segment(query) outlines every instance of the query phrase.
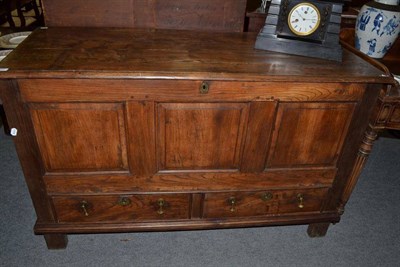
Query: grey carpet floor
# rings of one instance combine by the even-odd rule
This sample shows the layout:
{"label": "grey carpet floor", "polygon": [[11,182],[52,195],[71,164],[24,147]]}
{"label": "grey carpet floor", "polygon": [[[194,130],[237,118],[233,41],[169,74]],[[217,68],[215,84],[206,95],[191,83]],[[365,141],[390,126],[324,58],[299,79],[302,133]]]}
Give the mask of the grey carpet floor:
{"label": "grey carpet floor", "polygon": [[380,138],[375,144],[373,152],[350,200],[340,223],[331,226],[326,237],[310,239],[306,233],[306,226],[271,227],[202,231],[187,231],[173,232],[83,235],[69,235],[69,244],[66,250],[53,251],[47,250],[43,236],[34,236],[32,228],[35,222],[35,216],[22,173],[11,138],[0,133],[0,266],[159,266],[399,266],[400,262],[400,139]]}

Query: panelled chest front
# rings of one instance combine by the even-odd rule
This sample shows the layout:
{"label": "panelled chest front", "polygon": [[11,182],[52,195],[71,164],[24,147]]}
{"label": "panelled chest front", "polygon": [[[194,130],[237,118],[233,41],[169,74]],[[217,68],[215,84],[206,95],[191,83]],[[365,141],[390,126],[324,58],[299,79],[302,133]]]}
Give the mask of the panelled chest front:
{"label": "panelled chest front", "polygon": [[67,233],[147,231],[297,224],[309,224],[309,234],[313,236],[324,235],[331,222],[338,222],[372,144],[368,139],[374,132],[367,126],[380,91],[393,80],[351,53],[345,51],[343,63],[339,63],[254,50],[255,35],[236,33],[212,33],[164,30],[92,29],[51,28],[36,31],[1,64],[8,69],[1,74],[1,95],[10,125],[18,130],[15,142],[38,217],[35,233],[44,234],[49,248],[65,247]]}

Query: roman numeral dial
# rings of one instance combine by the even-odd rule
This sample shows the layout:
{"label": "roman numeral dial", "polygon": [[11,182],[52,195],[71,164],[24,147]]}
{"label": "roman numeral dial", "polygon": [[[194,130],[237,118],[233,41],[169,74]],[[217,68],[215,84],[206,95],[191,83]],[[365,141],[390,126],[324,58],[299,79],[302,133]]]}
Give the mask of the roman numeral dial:
{"label": "roman numeral dial", "polygon": [[306,36],[311,34],[316,31],[320,24],[321,19],[319,11],[317,7],[310,3],[303,2],[305,3],[300,3],[293,7],[290,12],[288,18],[288,24],[291,31],[295,34],[301,36]]}

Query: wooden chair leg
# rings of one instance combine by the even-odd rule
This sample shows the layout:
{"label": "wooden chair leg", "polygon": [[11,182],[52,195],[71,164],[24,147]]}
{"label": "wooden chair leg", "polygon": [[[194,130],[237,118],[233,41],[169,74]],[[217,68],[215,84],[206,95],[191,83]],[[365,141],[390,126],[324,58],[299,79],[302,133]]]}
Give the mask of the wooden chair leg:
{"label": "wooden chair leg", "polygon": [[36,20],[39,21],[41,18],[41,14],[38,7],[36,0],[32,0],[32,7],[34,11]]}
{"label": "wooden chair leg", "polygon": [[16,26],[14,21],[13,18],[12,13],[11,15],[12,10],[8,9],[7,8],[6,17],[8,24],[9,22],[9,27],[11,28],[15,28]]}
{"label": "wooden chair leg", "polygon": [[17,4],[17,13],[21,23],[20,27],[24,27],[26,26],[26,22],[22,9],[23,7],[20,1],[18,1]]}

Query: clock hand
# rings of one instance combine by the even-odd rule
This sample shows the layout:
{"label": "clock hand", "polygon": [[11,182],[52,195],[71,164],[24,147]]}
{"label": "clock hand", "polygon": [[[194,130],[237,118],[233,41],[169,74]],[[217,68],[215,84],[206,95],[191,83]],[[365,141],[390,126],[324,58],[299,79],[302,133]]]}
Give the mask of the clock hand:
{"label": "clock hand", "polygon": [[302,16],[298,10],[296,10],[296,13],[304,20],[305,20]]}

